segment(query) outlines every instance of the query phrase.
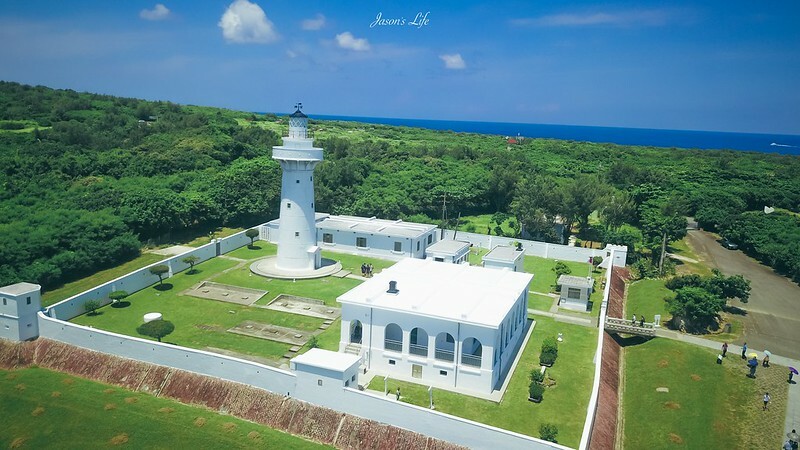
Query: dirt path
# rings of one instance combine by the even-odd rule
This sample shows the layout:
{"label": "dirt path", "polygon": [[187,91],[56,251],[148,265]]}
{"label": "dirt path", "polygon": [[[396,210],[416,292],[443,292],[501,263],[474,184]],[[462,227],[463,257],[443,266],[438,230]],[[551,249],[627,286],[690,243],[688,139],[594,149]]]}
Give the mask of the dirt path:
{"label": "dirt path", "polygon": [[748,313],[742,317],[744,325],[743,339],[738,344],[746,341],[749,347],[755,350],[766,349],[791,358],[800,359],[800,286],[777,274],[770,268],[761,264],[738,250],[728,250],[721,246],[713,235],[703,231],[693,230],[688,233],[687,240],[703,261],[710,266],[717,268],[727,275],[740,274],[751,281],[751,295],[749,303],[745,304],[734,300],[730,304],[744,310]]}

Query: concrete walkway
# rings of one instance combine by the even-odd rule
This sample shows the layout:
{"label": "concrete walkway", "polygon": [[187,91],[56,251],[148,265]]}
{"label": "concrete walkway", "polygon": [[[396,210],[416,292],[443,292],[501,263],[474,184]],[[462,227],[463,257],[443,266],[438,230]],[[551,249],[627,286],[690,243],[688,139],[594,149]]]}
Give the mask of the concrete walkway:
{"label": "concrete walkway", "polygon": [[538,310],[529,308],[526,312],[535,316],[540,316],[553,318],[558,321],[570,323],[583,326],[596,328],[596,318],[586,318],[562,314],[554,313],[547,311]]}
{"label": "concrete walkway", "polygon": [[[789,432],[793,429],[800,429],[800,387],[797,382],[800,381],[800,376],[795,376],[795,381],[789,385],[787,401],[787,411],[785,423],[785,431],[781,441],[785,441],[786,437],[785,433]],[[659,328],[656,333],[656,336],[685,342],[713,349],[721,352],[721,343],[667,329]],[[800,369],[800,361],[778,355],[772,354],[770,357],[770,362],[780,365],[794,367]],[[735,357],[741,354],[742,348],[743,347],[729,343],[728,352]],[[762,354],[763,352],[748,347],[748,352],[753,351]]]}

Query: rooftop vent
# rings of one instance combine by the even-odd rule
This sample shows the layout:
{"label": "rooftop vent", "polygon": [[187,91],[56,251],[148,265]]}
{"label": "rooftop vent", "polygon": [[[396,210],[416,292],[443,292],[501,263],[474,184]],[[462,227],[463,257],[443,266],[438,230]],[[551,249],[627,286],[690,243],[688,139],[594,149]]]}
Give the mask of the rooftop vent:
{"label": "rooftop vent", "polygon": [[397,288],[397,281],[390,281],[389,284],[389,288],[387,291],[387,293],[395,294],[399,293],[399,290]]}

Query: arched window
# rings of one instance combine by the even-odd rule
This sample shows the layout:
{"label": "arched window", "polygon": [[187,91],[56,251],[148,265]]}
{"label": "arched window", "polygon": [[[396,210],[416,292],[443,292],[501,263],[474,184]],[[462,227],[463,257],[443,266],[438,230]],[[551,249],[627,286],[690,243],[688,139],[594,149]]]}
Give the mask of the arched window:
{"label": "arched window", "polygon": [[356,320],[350,323],[350,343],[362,344],[362,323],[358,320]]}
{"label": "arched window", "polygon": [[481,367],[482,355],[482,345],[480,341],[471,337],[464,340],[462,347],[462,355],[461,360],[462,364],[477,367]]}
{"label": "arched window", "polygon": [[385,333],[384,348],[391,351],[402,352],[403,343],[402,342],[403,337],[402,330],[398,325],[394,323],[389,323],[385,328]]}
{"label": "arched window", "polygon": [[451,334],[444,332],[437,334],[435,345],[435,359],[450,361],[454,361],[455,340]]}
{"label": "arched window", "polygon": [[428,353],[428,335],[424,329],[417,327],[411,330],[410,337],[409,353],[412,354],[427,357]]}

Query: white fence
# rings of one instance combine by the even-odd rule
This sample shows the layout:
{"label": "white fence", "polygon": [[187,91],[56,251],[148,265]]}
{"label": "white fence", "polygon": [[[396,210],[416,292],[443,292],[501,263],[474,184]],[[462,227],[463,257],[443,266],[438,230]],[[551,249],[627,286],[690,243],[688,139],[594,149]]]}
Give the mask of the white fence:
{"label": "white fence", "polygon": [[[585,248],[520,239],[464,232],[460,231],[456,233],[452,230],[445,230],[445,238],[452,239],[455,233],[455,239],[472,243],[474,246],[491,249],[498,245],[509,246],[515,243],[520,243],[524,249],[526,255],[536,256],[551,259],[580,262],[589,262],[589,259],[595,256],[601,256],[605,259],[610,258],[608,254],[610,250]],[[626,263],[626,256],[622,252],[616,251],[613,257],[614,266],[624,267]]]}
{"label": "white fence", "polygon": [[[607,312],[610,291],[612,283],[611,278],[613,267],[606,271],[606,280],[599,318],[599,327],[597,347],[594,359],[595,368],[591,395],[588,407],[582,435],[579,447],[580,450],[585,450],[589,448],[591,433],[593,428],[599,395],[602,360],[604,341],[604,329]],[[612,258],[614,252],[612,249]]]}
{"label": "white fence", "polygon": [[173,256],[130,273],[73,296],[46,308],[47,314],[51,317],[68,320],[85,313],[84,303],[90,300],[97,300],[103,306],[111,302],[108,296],[111,292],[123,290],[131,294],[147,287],[159,281],[158,276],[151,274],[149,270],[152,266],[164,264],[171,268],[167,276],[171,276],[189,268],[191,266],[181,261],[188,256],[197,256],[200,263],[221,254],[227,253],[250,243],[250,239],[242,232],[223,238],[181,254]]}

